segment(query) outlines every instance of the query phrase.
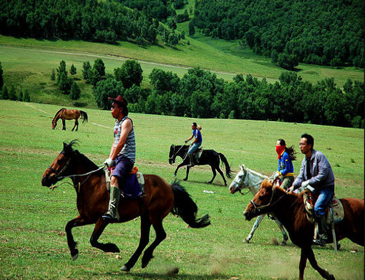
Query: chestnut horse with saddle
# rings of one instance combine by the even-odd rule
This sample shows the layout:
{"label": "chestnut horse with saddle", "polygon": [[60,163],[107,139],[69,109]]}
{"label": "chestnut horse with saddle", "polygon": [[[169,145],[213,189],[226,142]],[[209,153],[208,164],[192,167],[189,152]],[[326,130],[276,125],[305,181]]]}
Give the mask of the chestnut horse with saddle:
{"label": "chestnut horse with saddle", "polygon": [[[42,177],[42,185],[53,189],[57,182],[65,178],[71,178],[77,197],[77,207],[79,215],[68,222],[65,229],[69,248],[73,260],[77,259],[79,253],[72,234],[72,228],[92,224],[96,224],[90,240],[91,245],[106,252],[119,252],[119,248],[113,243],[102,244],[97,241],[109,222],[102,219],[102,215],[108,210],[109,194],[107,187],[104,167],[99,167],[85,156],[73,148],[76,139],[68,144],[64,143],[62,151],[45,171]],[[146,267],[152,258],[154,249],[167,237],[162,223],[164,219],[170,212],[179,216],[192,228],[201,228],[210,225],[209,214],[200,218],[196,217],[198,207],[182,186],[175,182],[171,185],[157,175],[142,175],[144,179],[144,195],[135,198],[131,198],[127,196],[121,197],[118,210],[121,223],[132,220],[140,216],[141,224],[141,235],[138,248],[121,270],[128,271],[133,267],[149,241],[151,224],[156,232],[155,240],[145,251],[142,260],[142,268]]]}
{"label": "chestnut horse with saddle", "polygon": [[[282,188],[273,186],[273,182],[269,180],[264,180],[261,185],[260,189],[245,209],[244,214],[245,218],[249,220],[260,215],[268,213],[273,213],[278,220],[282,223],[288,232],[291,240],[294,244],[301,248],[301,256],[299,266],[299,280],[303,279],[307,260],[308,259],[312,267],[325,279],[335,279],[333,275],[323,269],[318,265],[313,251],[311,247],[312,245],[315,224],[309,220],[305,211],[303,193],[298,194],[292,193],[288,193]],[[350,198],[344,198],[339,200],[342,204],[344,212],[344,216],[341,220],[334,224],[334,229],[337,240],[348,238],[355,243],[364,246],[364,199]],[[333,242],[331,235],[329,234],[330,240],[326,241],[328,244]]]}

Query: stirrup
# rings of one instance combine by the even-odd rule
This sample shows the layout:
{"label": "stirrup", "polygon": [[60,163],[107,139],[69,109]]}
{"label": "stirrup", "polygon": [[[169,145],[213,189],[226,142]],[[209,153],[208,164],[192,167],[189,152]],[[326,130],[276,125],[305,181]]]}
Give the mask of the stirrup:
{"label": "stirrup", "polygon": [[112,216],[113,215],[108,212],[106,213],[103,215],[102,214],[102,219],[109,222],[118,222],[118,219],[117,218]]}

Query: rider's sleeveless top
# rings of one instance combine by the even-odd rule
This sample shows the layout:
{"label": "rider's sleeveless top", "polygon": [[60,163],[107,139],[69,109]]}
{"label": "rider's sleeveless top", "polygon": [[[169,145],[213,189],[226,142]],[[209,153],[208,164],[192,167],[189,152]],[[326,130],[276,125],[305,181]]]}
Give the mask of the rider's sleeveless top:
{"label": "rider's sleeveless top", "polygon": [[[133,123],[133,121],[132,123],[132,129],[129,134],[124,145],[124,146],[118,155],[118,156],[121,155],[129,159],[134,163],[135,161],[135,150],[136,152],[135,137]],[[115,124],[114,131],[114,147],[116,147],[116,146],[119,141],[121,133],[121,126],[124,120],[125,121],[128,117],[132,122],[132,120],[129,117],[125,116],[119,123],[118,119]]]}

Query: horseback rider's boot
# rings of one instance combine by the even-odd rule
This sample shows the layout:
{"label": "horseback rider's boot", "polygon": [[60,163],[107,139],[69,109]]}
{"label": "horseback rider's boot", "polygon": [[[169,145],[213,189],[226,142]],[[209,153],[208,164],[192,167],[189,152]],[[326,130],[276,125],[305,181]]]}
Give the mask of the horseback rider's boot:
{"label": "horseback rider's boot", "polygon": [[326,245],[326,241],[328,240],[327,231],[328,230],[326,220],[325,214],[321,216],[315,217],[315,219],[318,224],[318,233],[317,238],[313,240],[313,243],[317,245],[324,246]]}
{"label": "horseback rider's boot", "polygon": [[119,217],[118,208],[120,196],[120,190],[118,187],[112,186],[111,186],[110,190],[110,194],[109,207],[107,212],[102,216],[103,220],[105,220],[109,222],[117,222],[119,221]]}
{"label": "horseback rider's boot", "polygon": [[194,155],[189,153],[190,165],[190,167],[193,167],[194,165]]}

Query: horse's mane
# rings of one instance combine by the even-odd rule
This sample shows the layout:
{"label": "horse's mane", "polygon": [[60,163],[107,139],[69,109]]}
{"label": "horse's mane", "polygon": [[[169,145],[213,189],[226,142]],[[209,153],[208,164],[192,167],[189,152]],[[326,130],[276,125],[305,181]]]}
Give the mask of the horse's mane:
{"label": "horse's mane", "polygon": [[53,122],[57,116],[61,111],[67,109],[65,108],[61,108],[55,115],[53,119]]}
{"label": "horse's mane", "polygon": [[[70,153],[72,157],[76,158],[78,162],[82,163],[83,165],[92,170],[95,170],[99,168],[96,164],[83,154],[81,153],[73,147],[80,142],[76,139],[74,139],[69,144],[63,143],[66,145],[64,149],[66,154],[68,155]],[[101,169],[99,172],[103,172]]]}
{"label": "horse's mane", "polygon": [[246,167],[244,167],[245,169],[251,173],[264,179],[266,179],[269,177],[267,176],[262,174],[250,169]]}

